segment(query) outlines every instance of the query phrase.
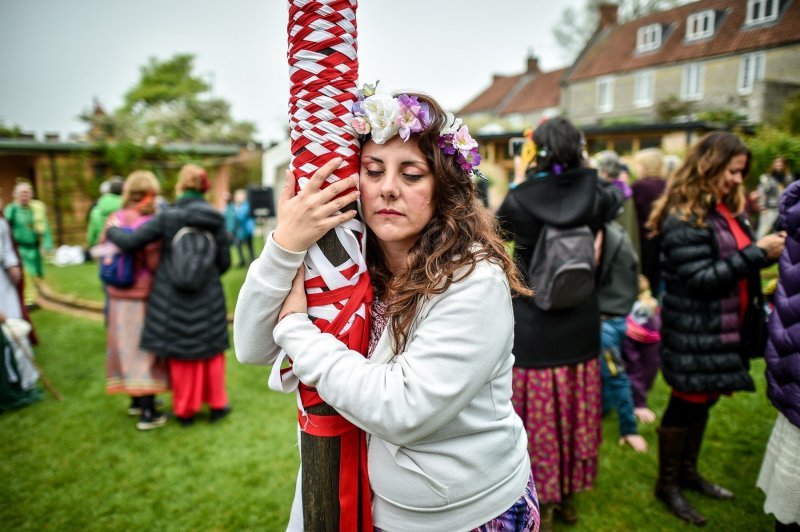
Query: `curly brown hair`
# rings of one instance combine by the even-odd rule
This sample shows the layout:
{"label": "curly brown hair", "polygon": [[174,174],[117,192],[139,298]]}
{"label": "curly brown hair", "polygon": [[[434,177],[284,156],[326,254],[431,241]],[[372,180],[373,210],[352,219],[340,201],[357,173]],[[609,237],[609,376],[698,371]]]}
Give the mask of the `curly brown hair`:
{"label": "curly brown hair", "polygon": [[735,156],[746,155],[747,161],[742,173],[744,179],[749,171],[751,156],[750,150],[736,135],[721,131],[713,131],[702,137],[698,143],[691,148],[685,162],[668,180],[665,192],[655,203],[646,225],[652,237],[657,235],[665,219],[671,214],[676,214],[683,222],[692,219],[698,226],[705,227],[705,220],[709,209],[719,200],[724,202],[733,214],[739,214],[744,210],[745,202],[743,186],[739,186],[724,198],[716,198],[714,187],[716,180]]}
{"label": "curly brown hair", "polygon": [[434,176],[434,214],[408,253],[406,270],[397,276],[393,275],[373,233],[368,230],[367,264],[376,296],[387,301],[387,316],[391,325],[393,345],[397,354],[405,349],[410,328],[421,304],[432,296],[446,291],[452,283],[460,281],[472,273],[478,262],[487,260],[501,267],[506,274],[513,294],[530,296],[533,292],[521,279],[503,244],[496,219],[477,197],[471,173],[462,169],[454,156],[445,154],[439,146],[439,133],[447,121],[447,114],[437,102],[427,95],[416,93],[406,93],[429,105],[431,122],[426,130],[411,137],[410,141],[417,144]]}

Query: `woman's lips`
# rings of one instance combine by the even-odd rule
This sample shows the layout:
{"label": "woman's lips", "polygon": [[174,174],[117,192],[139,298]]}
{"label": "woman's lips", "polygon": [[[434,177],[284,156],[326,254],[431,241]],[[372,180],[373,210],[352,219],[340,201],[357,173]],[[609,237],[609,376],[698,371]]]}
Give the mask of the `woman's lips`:
{"label": "woman's lips", "polygon": [[382,209],[378,211],[377,210],[377,214],[381,216],[393,217],[398,216],[403,216],[403,214],[398,211],[396,211],[392,209]]}

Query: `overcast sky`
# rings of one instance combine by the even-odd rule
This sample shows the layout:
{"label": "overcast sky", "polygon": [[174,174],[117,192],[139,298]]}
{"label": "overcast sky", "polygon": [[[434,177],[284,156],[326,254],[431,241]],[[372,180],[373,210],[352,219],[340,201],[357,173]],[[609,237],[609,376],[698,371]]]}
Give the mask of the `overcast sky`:
{"label": "overcast sky", "polygon": [[[287,123],[288,73],[286,54],[287,1],[277,0],[0,0],[0,120],[36,132],[82,132],[84,127],[75,117],[97,97],[108,111],[120,105],[124,93],[138,80],[140,66],[152,55],[164,60],[176,53],[195,53],[197,71],[213,83],[213,95],[232,102],[234,118],[256,122],[259,141],[280,140]],[[426,91],[450,109],[458,109],[490,84],[492,73],[511,74],[522,72],[528,50],[532,50],[546,71],[564,66],[564,58],[554,41],[551,30],[565,7],[584,5],[582,0],[361,0],[358,11],[360,77],[363,82],[379,79],[384,90],[411,89]]]}

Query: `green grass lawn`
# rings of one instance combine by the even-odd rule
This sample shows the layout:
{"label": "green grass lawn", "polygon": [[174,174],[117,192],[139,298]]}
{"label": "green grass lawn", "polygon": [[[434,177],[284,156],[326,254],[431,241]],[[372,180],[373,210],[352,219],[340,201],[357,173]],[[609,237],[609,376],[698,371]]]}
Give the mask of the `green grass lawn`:
{"label": "green grass lawn", "polygon": [[[97,301],[103,301],[103,290],[98,275],[99,266],[95,261],[78,265],[58,266],[51,264],[46,265],[45,272],[45,282],[56,292],[67,295],[73,295],[85,299]],[[231,250],[232,266],[222,277],[223,288],[226,296],[227,308],[231,313],[234,309],[239,290],[244,280],[247,269],[237,267],[238,257],[236,250],[232,246]],[[263,239],[256,238],[254,242],[256,256],[261,252]]]}
{"label": "green grass lawn", "polygon": [[[127,398],[104,394],[104,326],[94,321],[38,310],[32,315],[42,342],[36,351],[39,361],[66,399],[59,403],[47,395],[44,401],[0,416],[0,522],[3,530],[284,530],[288,517],[298,463],[295,428],[295,398],[266,390],[267,369],[238,365],[231,351],[228,357],[228,388],[234,413],[215,426],[200,419],[193,427],[183,428],[172,422],[162,429],[142,434],[134,428],[135,419],[126,416]],[[772,530],[772,518],[763,514],[763,495],[754,485],[776,412],[765,397],[764,360],[757,360],[751,368],[759,391],[723,398],[713,411],[700,463],[702,472],[737,493],[734,502],[719,502],[690,493],[689,498],[709,520],[708,530]],[[652,447],[644,456],[617,445],[618,428],[614,417],[604,420],[599,474],[594,491],[577,495],[580,523],[561,530],[683,530],[691,528],[672,517],[652,495],[657,466],[656,427],[643,425],[642,432]],[[82,286],[81,273],[94,279],[95,269],[87,265],[58,270],[53,266],[46,273],[48,280],[65,279],[68,287]],[[652,394],[651,405],[659,415],[664,411],[669,389],[659,379]],[[226,276],[230,308],[239,289]],[[235,270],[225,275],[243,277],[245,270]]]}

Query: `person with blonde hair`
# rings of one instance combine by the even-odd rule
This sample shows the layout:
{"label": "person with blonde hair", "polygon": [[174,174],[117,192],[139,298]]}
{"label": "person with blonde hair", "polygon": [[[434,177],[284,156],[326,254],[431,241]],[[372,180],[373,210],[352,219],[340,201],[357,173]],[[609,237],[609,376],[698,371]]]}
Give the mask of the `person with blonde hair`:
{"label": "person with blonde hair", "polygon": [[137,250],[152,242],[163,241],[160,261],[156,270],[146,311],[141,347],[167,360],[173,394],[173,409],[176,417],[183,426],[192,425],[204,402],[209,405],[211,422],[219,421],[230,412],[225,384],[225,364],[224,351],[229,347],[225,297],[219,277],[230,267],[229,243],[223,217],[203,199],[210,186],[206,170],[197,165],[189,164],[181,168],[175,187],[177,199],[174,205],[166,208],[131,234],[118,227],[109,228],[107,235],[109,239],[126,251]]}
{"label": "person with blonde hair", "polygon": [[632,185],[633,198],[640,235],[640,248],[639,252],[641,271],[648,280],[652,292],[656,297],[660,293],[659,238],[650,234],[645,225],[651,212],[653,204],[663,192],[666,186],[666,178],[664,156],[662,151],[656,147],[638,151],[634,157],[634,167],[638,177]]}
{"label": "person with blonde hair", "polygon": [[[136,426],[140,430],[150,430],[165,424],[167,418],[155,408],[155,394],[162,393],[168,390],[168,375],[166,361],[157,358],[153,352],[140,346],[148,299],[160,258],[161,240],[156,240],[137,250],[133,255],[133,284],[124,287],[108,284],[108,317],[106,380],[106,391],[110,394],[126,394],[132,398],[128,414],[140,416]],[[122,208],[108,216],[111,224],[133,231],[153,219],[156,208],[155,199],[160,189],[158,181],[150,171],[137,170],[129,175],[122,187]]]}
{"label": "person with blonde hair", "polygon": [[702,477],[696,468],[710,410],[722,396],[737,391],[755,391],[755,385],[749,373],[749,359],[764,354],[766,338],[763,295],[761,289],[760,270],[777,260],[784,248],[785,234],[771,234],[754,241],[744,210],[745,203],[743,183],[750,166],[750,151],[736,135],[717,131],[705,135],[690,151],[684,164],[670,180],[664,193],[655,205],[648,222],[649,229],[661,237],[662,270],[665,287],[662,311],[662,372],[672,391],[659,431],[659,470],[655,493],[675,516],[700,526],[707,521],[683,496],[682,489],[696,490],[711,498],[730,499],[734,493]]}
{"label": "person with blonde hair", "polygon": [[785,188],[793,182],[794,178],[786,163],[786,159],[781,156],[774,159],[768,171],[760,176],[756,193],[759,214],[757,236],[761,237],[772,232],[779,215],[780,197]]}

